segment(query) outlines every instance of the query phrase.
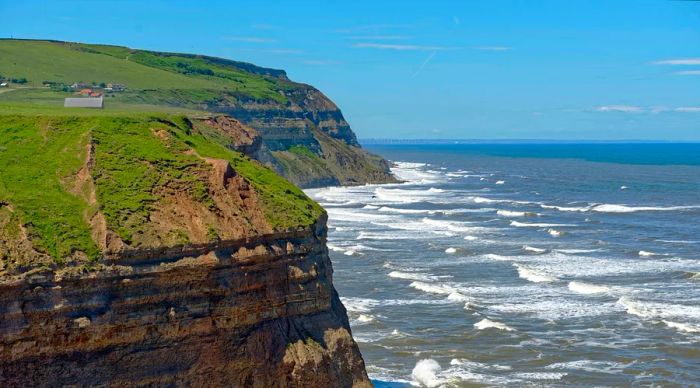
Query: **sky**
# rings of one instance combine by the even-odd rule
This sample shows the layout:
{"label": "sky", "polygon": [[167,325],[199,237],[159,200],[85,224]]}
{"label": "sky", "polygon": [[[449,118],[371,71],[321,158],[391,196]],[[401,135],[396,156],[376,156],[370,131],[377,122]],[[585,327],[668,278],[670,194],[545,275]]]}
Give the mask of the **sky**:
{"label": "sky", "polygon": [[700,1],[662,0],[584,0],[382,1],[176,1],[32,1],[0,0],[0,37],[39,38],[130,46],[136,48],[213,55],[286,70],[292,80],[314,85],[337,103],[359,138],[524,139],[619,139],[700,140]]}

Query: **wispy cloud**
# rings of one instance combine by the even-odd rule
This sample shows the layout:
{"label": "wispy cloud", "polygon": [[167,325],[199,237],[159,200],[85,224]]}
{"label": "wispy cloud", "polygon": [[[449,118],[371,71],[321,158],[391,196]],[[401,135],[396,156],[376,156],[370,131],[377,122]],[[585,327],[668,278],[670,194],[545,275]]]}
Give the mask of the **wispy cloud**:
{"label": "wispy cloud", "polygon": [[623,105],[607,105],[601,106],[596,108],[596,111],[603,112],[613,112],[634,113],[639,113],[643,111],[643,108],[639,106]]}
{"label": "wispy cloud", "polygon": [[413,78],[417,77],[433,58],[436,55],[437,51],[433,51],[424,61],[414,73],[411,78]]}
{"label": "wispy cloud", "polygon": [[672,59],[664,60],[653,62],[654,64],[661,65],[687,66],[688,65],[700,65],[700,58],[685,58],[681,59]]}
{"label": "wispy cloud", "polygon": [[476,47],[472,47],[472,49],[486,51],[492,51],[497,52],[504,51],[508,51],[512,49],[511,47],[503,46],[474,46]]}
{"label": "wispy cloud", "polygon": [[360,35],[358,36],[351,36],[347,37],[347,39],[356,40],[404,40],[412,38],[410,36],[402,35]]}
{"label": "wispy cloud", "polygon": [[449,50],[453,48],[439,46],[409,45],[403,44],[395,44],[377,43],[361,42],[353,45],[353,47],[358,48],[366,48],[387,50],[406,51],[438,51]]}
{"label": "wispy cloud", "polygon": [[686,70],[684,71],[679,71],[675,72],[675,74],[680,75],[700,75],[700,70]]}
{"label": "wispy cloud", "polygon": [[619,105],[606,105],[595,108],[595,111],[602,112],[610,112],[633,113],[645,113],[658,114],[667,112],[688,113],[700,113],[700,106],[692,106],[674,107],[676,108],[665,106],[649,106]]}
{"label": "wispy cloud", "polygon": [[230,41],[244,42],[251,43],[273,43],[277,41],[274,39],[262,37],[256,37],[250,36],[246,37],[232,36],[227,36],[222,38],[222,39]]}
{"label": "wispy cloud", "polygon": [[674,111],[678,112],[691,113],[700,113],[700,107],[679,107],[674,110]]}

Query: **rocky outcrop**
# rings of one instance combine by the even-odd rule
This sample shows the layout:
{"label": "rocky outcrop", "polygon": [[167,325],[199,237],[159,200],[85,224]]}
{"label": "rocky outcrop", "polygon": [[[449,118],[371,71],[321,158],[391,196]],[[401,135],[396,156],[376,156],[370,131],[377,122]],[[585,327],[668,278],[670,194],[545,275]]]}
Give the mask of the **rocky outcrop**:
{"label": "rocky outcrop", "polygon": [[[294,87],[285,91],[286,103],[271,99],[266,100],[252,99],[241,96],[221,101],[207,106],[208,110],[227,114],[259,132],[265,151],[256,153],[253,157],[269,165],[292,182],[303,188],[333,185],[349,185],[371,183],[385,183],[396,182],[385,160],[362,149],[349,125],[338,107],[322,93],[311,86],[293,83]],[[307,160],[294,157],[288,152],[302,146],[319,160]],[[353,154],[352,158],[344,158],[341,164],[334,154]],[[267,150],[274,156],[269,158]]]}
{"label": "rocky outcrop", "polygon": [[325,245],[326,234],[324,216],[315,225],[295,231],[220,242],[216,246],[184,247],[176,252],[135,252],[115,259],[99,272],[59,276],[49,270],[0,285],[0,385],[5,386],[133,386],[156,385],[260,387],[355,387],[370,386],[358,348],[352,338],[346,313],[332,285],[332,269]]}

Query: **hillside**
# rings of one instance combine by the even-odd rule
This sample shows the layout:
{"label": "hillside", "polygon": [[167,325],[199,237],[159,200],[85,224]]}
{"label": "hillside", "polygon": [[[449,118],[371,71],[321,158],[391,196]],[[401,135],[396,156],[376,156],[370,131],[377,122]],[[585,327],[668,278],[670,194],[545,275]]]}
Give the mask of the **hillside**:
{"label": "hillside", "polygon": [[326,215],[322,208],[286,179],[240,152],[255,146],[260,137],[228,116],[195,117],[170,113],[128,113],[121,111],[41,109],[39,113],[23,106],[13,108],[23,114],[0,113],[0,349],[0,386],[316,386],[371,387],[360,352],[352,337],[347,315],[332,284],[332,269],[326,245]]}
{"label": "hillside", "polygon": [[[183,115],[132,115],[60,116],[0,115],[0,275],[13,276],[34,267],[93,266],[102,258],[155,248],[212,243],[309,226],[320,217],[323,210],[298,189],[269,169],[226,147],[221,138],[215,138],[216,129],[205,123],[193,123]],[[209,132],[197,128],[210,127]]]}
{"label": "hillside", "polygon": [[12,81],[8,87],[0,91],[0,109],[7,110],[60,107],[64,97],[72,96],[84,88],[105,94],[106,108],[134,111],[186,111],[190,113],[222,113],[230,115],[257,132],[261,138],[259,148],[251,153],[297,185],[305,187],[336,184],[361,184],[393,181],[385,161],[362,150],[355,136],[337,106],[319,91],[310,86],[290,81],[283,70],[267,69],[246,63],[198,55],[167,53],[130,49],[125,47],[46,41],[1,39],[0,44],[0,78]]}

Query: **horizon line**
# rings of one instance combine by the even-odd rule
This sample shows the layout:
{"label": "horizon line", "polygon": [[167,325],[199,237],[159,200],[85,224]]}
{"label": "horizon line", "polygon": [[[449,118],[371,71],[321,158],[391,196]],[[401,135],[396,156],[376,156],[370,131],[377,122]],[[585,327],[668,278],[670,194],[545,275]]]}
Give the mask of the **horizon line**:
{"label": "horizon line", "polygon": [[540,139],[534,138],[494,139],[484,138],[432,139],[394,138],[357,138],[361,144],[477,144],[500,143],[524,143],[535,144],[539,143],[554,144],[558,143],[577,144],[595,143],[624,144],[637,144],[641,143],[654,144],[664,143],[665,144],[700,144],[700,139],[685,140],[681,139],[663,140],[665,139]]}

